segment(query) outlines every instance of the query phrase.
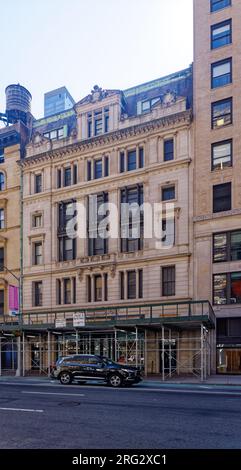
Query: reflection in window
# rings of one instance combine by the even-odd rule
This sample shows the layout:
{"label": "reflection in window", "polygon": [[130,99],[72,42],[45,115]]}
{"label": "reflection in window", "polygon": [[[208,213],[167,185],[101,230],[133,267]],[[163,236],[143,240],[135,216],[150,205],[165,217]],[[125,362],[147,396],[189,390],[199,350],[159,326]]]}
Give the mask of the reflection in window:
{"label": "reflection in window", "polygon": [[227,304],[227,275],[225,274],[217,274],[219,275],[214,275],[214,304],[216,305],[220,305]]}

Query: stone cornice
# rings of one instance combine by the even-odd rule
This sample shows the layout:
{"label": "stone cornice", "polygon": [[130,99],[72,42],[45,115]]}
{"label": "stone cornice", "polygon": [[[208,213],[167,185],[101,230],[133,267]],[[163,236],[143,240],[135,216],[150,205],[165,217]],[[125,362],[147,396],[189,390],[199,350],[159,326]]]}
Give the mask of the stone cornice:
{"label": "stone cornice", "polygon": [[219,219],[225,217],[229,217],[241,214],[241,209],[233,209],[228,211],[210,214],[198,216],[194,217],[193,220],[194,223],[213,220]]}
{"label": "stone cornice", "polygon": [[117,130],[100,136],[85,140],[69,144],[61,148],[55,149],[25,158],[24,160],[18,162],[19,165],[23,167],[31,166],[33,163],[65,156],[69,156],[73,157],[75,153],[88,150],[89,149],[93,149],[115,143],[119,141],[120,142],[126,138],[138,135],[145,135],[153,131],[160,129],[182,124],[190,125],[192,121],[192,110],[187,110],[175,114],[163,117],[144,123],[139,124],[126,128]]}

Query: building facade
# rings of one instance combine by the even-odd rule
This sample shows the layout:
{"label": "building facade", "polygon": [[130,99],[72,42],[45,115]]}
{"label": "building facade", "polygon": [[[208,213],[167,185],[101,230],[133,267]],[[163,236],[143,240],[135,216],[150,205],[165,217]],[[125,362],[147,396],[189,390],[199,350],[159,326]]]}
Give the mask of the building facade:
{"label": "building facade", "polygon": [[240,127],[241,117],[241,99],[239,74],[241,62],[241,34],[240,29],[241,7],[239,0],[195,0],[194,5],[194,150],[195,155],[194,186],[194,235],[195,245],[194,256],[195,262],[194,277],[195,281],[194,294],[195,298],[208,298],[212,304],[217,318],[217,373],[241,373],[241,201],[241,187],[240,183],[241,163],[240,149],[241,145]]}

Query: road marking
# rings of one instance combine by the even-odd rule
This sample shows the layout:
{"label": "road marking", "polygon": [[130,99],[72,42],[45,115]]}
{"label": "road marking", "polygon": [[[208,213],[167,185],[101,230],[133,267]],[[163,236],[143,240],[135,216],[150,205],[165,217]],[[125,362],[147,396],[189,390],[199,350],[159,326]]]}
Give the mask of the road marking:
{"label": "road marking", "polygon": [[11,408],[0,407],[0,410],[7,411],[13,411],[28,412],[43,413],[44,410],[32,409]]}
{"label": "road marking", "polygon": [[34,392],[28,391],[23,391],[20,393],[25,394],[35,394],[46,395],[50,395],[73,396],[83,397],[86,395],[82,394],[66,393],[62,393],[46,392],[36,392],[32,391]]}

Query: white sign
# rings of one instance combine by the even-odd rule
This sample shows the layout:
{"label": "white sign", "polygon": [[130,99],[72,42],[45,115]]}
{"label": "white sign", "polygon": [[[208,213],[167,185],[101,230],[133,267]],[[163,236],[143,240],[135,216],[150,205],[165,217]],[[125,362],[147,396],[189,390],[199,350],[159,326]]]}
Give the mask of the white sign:
{"label": "white sign", "polygon": [[76,327],[84,327],[85,325],[85,313],[83,312],[78,312],[73,314],[73,326]]}
{"label": "white sign", "polygon": [[17,310],[9,310],[9,315],[11,316],[15,316],[19,315],[19,311]]}
{"label": "white sign", "polygon": [[56,319],[55,323],[55,327],[58,328],[65,328],[66,326],[66,320],[64,319]]}

